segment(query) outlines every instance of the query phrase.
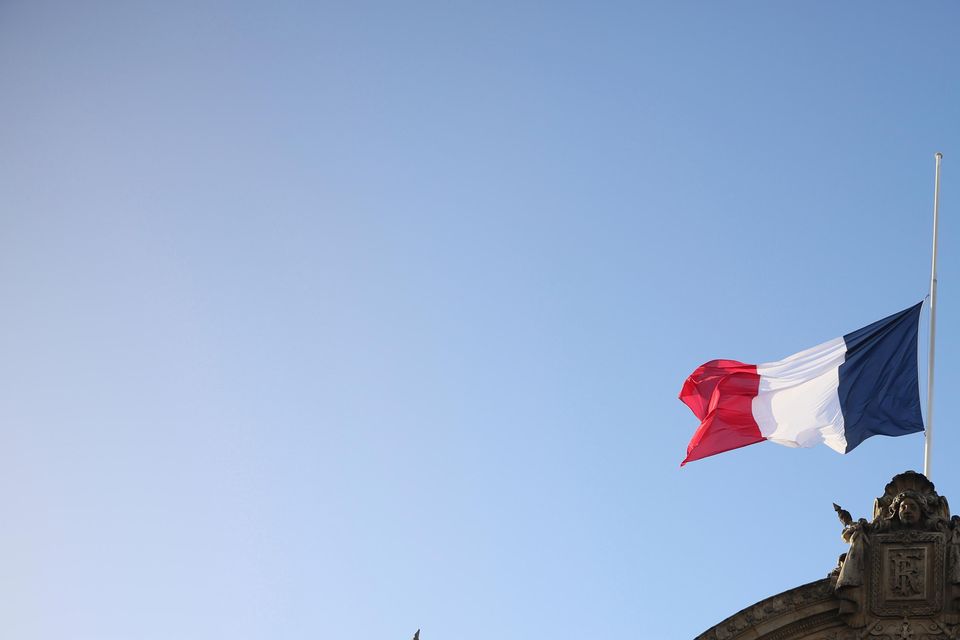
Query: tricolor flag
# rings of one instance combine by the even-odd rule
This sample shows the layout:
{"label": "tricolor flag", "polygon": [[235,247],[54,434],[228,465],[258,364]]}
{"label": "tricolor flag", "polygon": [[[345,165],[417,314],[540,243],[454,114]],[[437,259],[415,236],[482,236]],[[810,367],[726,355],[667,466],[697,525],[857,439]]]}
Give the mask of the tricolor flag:
{"label": "tricolor flag", "polygon": [[898,436],[923,431],[919,392],[917,341],[922,302],[868,326],[775,362],[753,365],[731,360],[713,360],[697,368],[684,383],[679,397],[702,422],[687,447],[687,456],[681,464],[766,440],[792,447],[811,447],[822,442],[839,453],[849,453],[864,440],[874,435]]}

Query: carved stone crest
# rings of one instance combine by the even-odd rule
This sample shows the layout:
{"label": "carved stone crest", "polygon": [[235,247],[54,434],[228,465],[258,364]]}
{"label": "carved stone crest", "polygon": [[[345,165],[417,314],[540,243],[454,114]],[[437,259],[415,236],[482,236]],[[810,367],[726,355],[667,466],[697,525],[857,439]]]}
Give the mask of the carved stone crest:
{"label": "carved stone crest", "polygon": [[900,633],[909,633],[912,628],[946,628],[960,622],[960,535],[959,518],[951,518],[946,499],[936,493],[933,483],[919,473],[908,471],[894,477],[886,487],[884,495],[875,500],[873,519],[854,522],[849,513],[834,504],[844,526],[841,536],[851,547],[842,557],[835,578],[835,591],[840,600],[840,617],[851,627],[864,629],[865,637],[887,635],[899,624]]}
{"label": "carved stone crest", "polygon": [[907,537],[900,534],[881,534],[874,537],[874,548],[870,550],[871,562],[871,611],[877,616],[933,615],[943,609],[944,576],[944,533],[931,532]]}
{"label": "carved stone crest", "polygon": [[960,640],[960,516],[951,516],[946,499],[938,494],[933,484],[921,474],[909,470],[896,476],[886,485],[883,495],[875,500],[872,518],[855,520],[846,509],[833,505],[843,525],[841,537],[849,546],[836,567],[826,578],[773,596],[744,609],[702,633],[696,640]]}

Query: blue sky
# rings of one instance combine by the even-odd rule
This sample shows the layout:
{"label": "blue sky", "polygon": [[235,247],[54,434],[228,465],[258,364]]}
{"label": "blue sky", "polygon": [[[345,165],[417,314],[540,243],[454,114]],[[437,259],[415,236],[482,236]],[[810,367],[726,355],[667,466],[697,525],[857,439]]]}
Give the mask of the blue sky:
{"label": "blue sky", "polygon": [[716,356],[764,363],[843,334],[917,302],[928,288],[934,151],[944,152],[934,480],[941,492],[960,503],[958,414],[951,401],[960,373],[957,186],[960,173],[957,7],[954,3],[562,3],[0,2],[0,301],[0,506],[0,628],[5,636],[28,639],[407,638],[420,626],[423,640],[506,638],[689,638],[757,600],[826,575],[843,549],[831,501],[865,516],[893,473],[922,467],[923,437],[873,438],[848,456],[760,444],[678,468],[697,421],[675,397],[685,376]]}

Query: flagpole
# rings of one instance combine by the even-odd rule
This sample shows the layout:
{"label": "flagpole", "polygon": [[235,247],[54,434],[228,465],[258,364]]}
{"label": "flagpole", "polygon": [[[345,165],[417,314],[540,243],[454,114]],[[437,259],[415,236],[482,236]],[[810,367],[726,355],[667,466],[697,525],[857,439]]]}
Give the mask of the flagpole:
{"label": "flagpole", "polygon": [[934,364],[935,348],[937,273],[937,241],[940,180],[942,153],[938,152],[935,155],[935,182],[932,253],[929,315],[930,319],[929,334],[928,378],[926,422],[925,431],[924,464],[924,475],[930,478],[933,431]]}

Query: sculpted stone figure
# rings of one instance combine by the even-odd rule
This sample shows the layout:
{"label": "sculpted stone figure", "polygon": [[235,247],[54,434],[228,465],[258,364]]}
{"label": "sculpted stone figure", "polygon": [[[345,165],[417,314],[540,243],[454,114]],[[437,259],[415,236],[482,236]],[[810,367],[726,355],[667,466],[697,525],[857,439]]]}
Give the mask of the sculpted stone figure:
{"label": "sculpted stone figure", "polygon": [[[892,610],[898,605],[906,613],[914,602],[927,597],[928,583],[934,588],[939,584],[934,578],[927,578],[928,565],[926,554],[946,547],[947,606],[943,612],[949,623],[960,621],[960,525],[960,518],[951,518],[946,499],[936,493],[934,486],[925,476],[912,471],[897,475],[886,487],[884,495],[875,501],[873,520],[869,522],[864,519],[854,522],[847,512],[834,505],[844,525],[841,537],[851,548],[841,559],[839,570],[836,576],[835,591],[841,602],[840,613],[851,627],[864,627],[867,623],[867,592],[868,572],[874,571],[873,581],[883,584],[873,585],[874,599],[883,603],[876,606]],[[886,558],[879,555],[894,543],[923,543],[931,546],[907,547],[899,556],[888,550]],[[889,593],[889,603],[882,598],[885,588]],[[933,537],[920,535],[932,532]]]}
{"label": "sculpted stone figure", "polygon": [[947,500],[936,492],[934,485],[921,474],[909,470],[894,477],[875,501],[871,519],[855,519],[849,512],[833,504],[842,525],[841,537],[849,549],[840,558],[837,568],[824,578],[768,598],[731,616],[698,636],[696,640],[960,640],[960,516],[951,516]]}

